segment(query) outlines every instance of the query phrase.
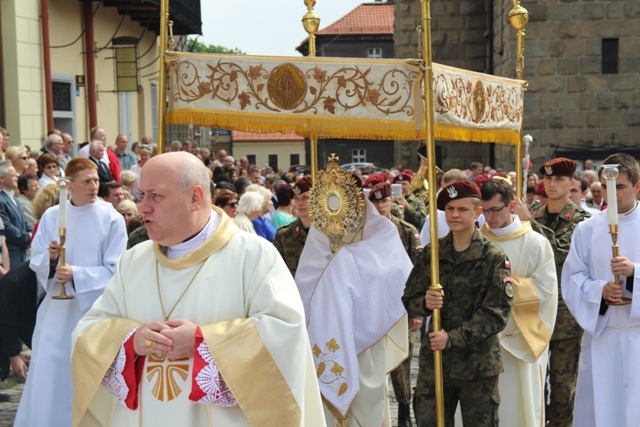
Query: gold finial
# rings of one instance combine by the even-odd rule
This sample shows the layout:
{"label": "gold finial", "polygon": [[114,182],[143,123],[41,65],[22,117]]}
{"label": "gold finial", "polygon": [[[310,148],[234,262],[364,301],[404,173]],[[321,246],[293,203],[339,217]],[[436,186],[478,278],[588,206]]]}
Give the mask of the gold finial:
{"label": "gold finial", "polygon": [[529,14],[527,10],[520,5],[520,0],[513,0],[514,8],[509,13],[509,21],[514,28],[518,31],[517,38],[517,56],[516,77],[521,80],[524,78],[524,47],[525,29],[529,21]]}
{"label": "gold finial", "polygon": [[339,158],[335,153],[331,153],[331,155],[328,159],[329,162],[333,162],[332,161],[337,163],[339,162]]}

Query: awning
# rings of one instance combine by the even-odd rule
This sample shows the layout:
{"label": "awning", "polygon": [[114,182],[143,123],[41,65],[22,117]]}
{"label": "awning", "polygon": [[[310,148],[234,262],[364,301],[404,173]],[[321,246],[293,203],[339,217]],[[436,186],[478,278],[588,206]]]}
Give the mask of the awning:
{"label": "awning", "polygon": [[[134,21],[138,21],[143,28],[149,25],[149,30],[159,34],[160,14],[160,6],[161,0],[104,0],[103,5],[106,7],[113,7],[117,8],[120,15],[127,15]],[[174,22],[173,33],[176,35],[181,35],[202,34],[202,29],[200,0],[170,0],[170,10],[169,19]]]}

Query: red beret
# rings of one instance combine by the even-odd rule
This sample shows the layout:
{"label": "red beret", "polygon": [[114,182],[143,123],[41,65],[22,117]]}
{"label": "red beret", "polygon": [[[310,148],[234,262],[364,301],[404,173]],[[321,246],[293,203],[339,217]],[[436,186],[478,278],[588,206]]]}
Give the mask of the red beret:
{"label": "red beret", "polygon": [[483,185],[486,182],[490,180],[490,176],[488,174],[484,174],[484,173],[475,177],[473,182],[477,184],[479,186]]}
{"label": "red beret", "polygon": [[394,178],[393,183],[404,182],[409,182],[411,181],[413,177],[413,173],[412,171],[407,169],[402,172]]}
{"label": "red beret", "polygon": [[388,178],[383,174],[379,173],[370,174],[363,184],[364,188],[372,188],[378,184],[381,183],[385,182]]}
{"label": "red beret", "polygon": [[464,181],[457,181],[443,188],[438,195],[437,200],[437,208],[444,211],[447,203],[452,200],[456,200],[464,198],[476,198],[480,199],[481,195],[480,189],[476,183],[466,180]]}
{"label": "red beret", "polygon": [[299,195],[309,191],[312,185],[312,180],[308,177],[304,177],[299,180],[293,185],[292,190],[294,195]]}
{"label": "red beret", "polygon": [[389,197],[392,195],[390,183],[384,182],[376,185],[372,188],[369,194],[369,201],[379,201]]}
{"label": "red beret", "polygon": [[544,181],[542,180],[538,182],[536,186],[535,193],[536,194],[546,198],[547,197],[544,185]]}
{"label": "red beret", "polygon": [[562,157],[552,159],[544,163],[541,167],[539,171],[543,176],[571,176],[575,174],[576,169],[577,165],[576,162],[570,159]]}

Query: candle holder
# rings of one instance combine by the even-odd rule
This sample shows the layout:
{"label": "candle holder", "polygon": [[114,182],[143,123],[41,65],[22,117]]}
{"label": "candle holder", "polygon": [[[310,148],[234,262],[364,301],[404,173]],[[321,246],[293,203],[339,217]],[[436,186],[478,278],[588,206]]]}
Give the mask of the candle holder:
{"label": "candle holder", "polygon": [[[609,230],[612,240],[612,254],[614,258],[619,256],[619,247],[617,243],[619,231],[616,188],[616,179],[619,174],[618,165],[616,164],[604,165],[602,175],[607,181],[607,201],[608,205],[607,210],[609,222]],[[616,306],[627,305],[631,303],[631,298],[623,297],[619,302],[607,302],[608,305]],[[622,282],[619,274],[614,274],[614,280],[615,284],[622,287]]]}
{"label": "candle holder", "polygon": [[[68,179],[64,178],[58,178],[57,184],[60,189],[59,196],[59,224],[58,232],[60,240],[59,266],[64,266],[66,261],[65,259],[66,225],[66,211]],[[65,286],[67,285],[63,282],[59,282],[61,286],[60,294],[52,297],[52,299],[61,300],[66,300],[73,299],[74,296],[67,295]]]}

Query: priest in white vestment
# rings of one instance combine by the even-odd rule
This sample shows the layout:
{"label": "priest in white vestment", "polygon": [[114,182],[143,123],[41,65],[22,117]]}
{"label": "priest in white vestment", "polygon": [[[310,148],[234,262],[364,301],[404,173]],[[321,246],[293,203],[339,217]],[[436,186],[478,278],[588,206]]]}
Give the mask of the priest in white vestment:
{"label": "priest in white vestment", "polygon": [[74,333],[73,376],[75,387],[73,425],[152,426],[170,425],[231,427],[254,426],[317,426],[325,423],[304,321],[303,306],[290,273],[275,248],[264,240],[240,230],[222,210],[211,206],[207,168],[194,156],[185,152],[171,152],[154,157],[142,168],[140,188],[143,196],[139,209],[151,240],[135,246],[121,257],[116,273],[102,296],[80,322]]}
{"label": "priest in white vestment", "polygon": [[[606,158],[602,165],[619,164],[619,175],[616,180],[617,210],[619,256],[613,258],[611,249],[612,241],[609,231],[609,218],[613,204],[611,198],[607,197],[608,209],[597,213],[590,219],[579,224],[574,231],[571,248],[563,268],[561,289],[567,306],[580,325],[585,331],[582,344],[574,410],[574,425],[582,427],[637,427],[640,422],[640,373],[637,364],[640,359],[640,298],[635,297],[634,288],[640,281],[640,208],[637,201],[640,190],[640,167],[634,158],[626,154],[615,154]],[[633,298],[630,305],[608,305],[619,301],[624,297]],[[620,276],[622,287],[614,283],[615,274]],[[605,178],[601,177],[603,189],[608,185]]]}
{"label": "priest in white vestment", "polygon": [[544,384],[548,360],[548,346],[556,319],[558,299],[558,286],[553,251],[547,239],[533,231],[528,221],[521,222],[518,216],[513,214],[516,203],[513,196],[512,185],[502,178],[494,178],[481,185],[481,203],[486,221],[480,232],[502,249],[509,258],[513,282],[514,304],[505,329],[499,335],[501,354],[504,371],[499,377],[499,389],[501,400],[499,408],[500,425],[523,427],[539,427],[545,424]]}
{"label": "priest in white vestment", "polygon": [[[65,176],[70,179],[68,187],[71,195],[71,201],[60,200],[66,207],[66,219],[65,266],[58,265],[60,205],[53,206],[44,213],[32,244],[31,268],[36,274],[39,285],[46,294],[38,310],[33,337],[32,355],[27,379],[15,420],[15,426],[61,426],[71,426],[72,400],[73,392],[71,376],[71,335],[78,322],[102,293],[106,284],[115,272],[117,259],[126,249],[127,235],[123,217],[108,203],[97,199],[99,183],[96,165],[89,160],[77,158],[67,164]],[[75,298],[67,300],[52,299],[60,293],[60,282],[65,283],[66,293]]]}
{"label": "priest in white vestment", "polygon": [[355,426],[390,427],[387,375],[408,357],[407,315],[401,301],[406,280],[412,268],[412,264],[402,244],[396,227],[384,217],[380,216],[370,201],[364,199],[365,207],[359,227],[344,237],[344,245],[335,253],[331,253],[329,237],[312,225],[304,247],[296,273],[296,282],[304,303],[307,323],[316,369],[317,380],[322,394],[327,426]]}

